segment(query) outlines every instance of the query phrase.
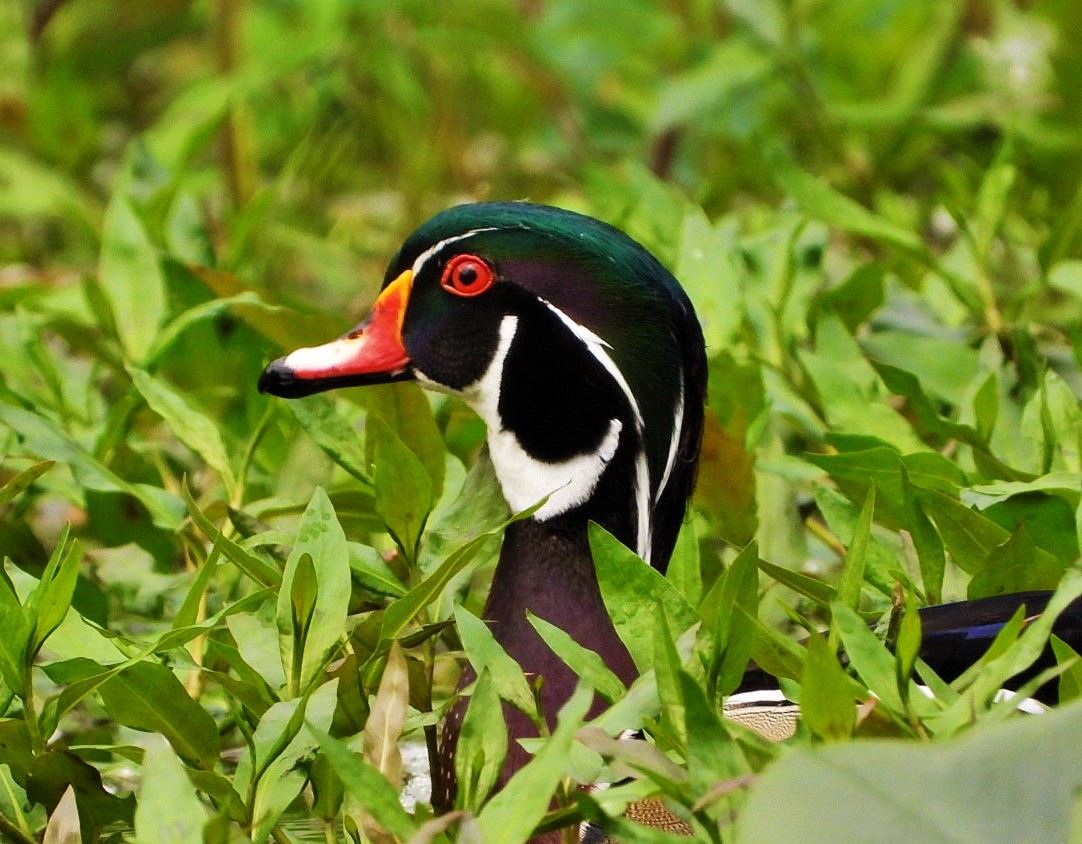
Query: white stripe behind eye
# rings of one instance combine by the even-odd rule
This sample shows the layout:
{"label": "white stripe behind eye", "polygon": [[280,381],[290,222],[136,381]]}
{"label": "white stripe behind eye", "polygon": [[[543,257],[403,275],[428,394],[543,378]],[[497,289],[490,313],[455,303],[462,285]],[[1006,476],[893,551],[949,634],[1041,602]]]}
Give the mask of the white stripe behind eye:
{"label": "white stripe behind eye", "polygon": [[635,493],[637,520],[637,531],[636,552],[646,563],[651,563],[652,537],[652,525],[649,474],[649,469],[645,454],[644,421],[637,401],[624,376],[607,351],[611,346],[589,329],[575,321],[557,307],[545,299],[541,299],[584,344],[587,349],[610,375],[626,397],[633,414],[639,441],[638,452],[635,462]]}
{"label": "white stripe behind eye", "polygon": [[654,500],[655,504],[659,501],[665,489],[677,459],[681,435],[684,410],[684,381],[682,373],[679,383],[679,391],[674,419],[672,435],[664,473],[655,493]]}
{"label": "white stripe behind eye", "polygon": [[478,233],[497,230],[496,227],[481,227],[466,232],[462,234],[443,239],[427,249],[416,258],[411,268],[415,279],[423,268],[425,264],[445,247],[456,242],[469,238]]}

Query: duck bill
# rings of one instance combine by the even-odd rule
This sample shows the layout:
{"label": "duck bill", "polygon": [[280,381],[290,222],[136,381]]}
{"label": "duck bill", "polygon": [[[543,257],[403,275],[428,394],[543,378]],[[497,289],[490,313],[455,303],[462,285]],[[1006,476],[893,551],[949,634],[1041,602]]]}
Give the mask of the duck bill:
{"label": "duck bill", "polygon": [[411,379],[413,375],[410,359],[403,345],[402,328],[412,282],[412,271],[406,270],[382,291],[375,302],[370,315],[364,322],[338,339],[316,347],[301,348],[269,364],[259,379],[258,390],[285,398],[297,398],[340,387],[376,384]]}

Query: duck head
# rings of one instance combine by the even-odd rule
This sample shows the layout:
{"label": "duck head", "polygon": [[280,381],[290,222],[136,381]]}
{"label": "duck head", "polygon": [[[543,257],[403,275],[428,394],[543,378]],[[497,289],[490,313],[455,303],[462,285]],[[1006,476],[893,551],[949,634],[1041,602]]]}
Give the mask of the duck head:
{"label": "duck head", "polygon": [[[487,424],[491,458],[511,509],[522,510],[549,496],[533,518],[541,522],[581,508],[654,565],[664,568],[672,549],[692,484],[701,435],[705,364],[702,334],[690,302],[674,278],[652,255],[620,231],[585,215],[521,202],[462,205],[437,215],[410,236],[390,264],[370,317],[346,335],[325,345],[300,349],[269,364],[259,382],[260,389],[289,399],[339,387],[415,379],[424,386],[461,396]],[[595,501],[601,486],[606,488],[607,502]]]}

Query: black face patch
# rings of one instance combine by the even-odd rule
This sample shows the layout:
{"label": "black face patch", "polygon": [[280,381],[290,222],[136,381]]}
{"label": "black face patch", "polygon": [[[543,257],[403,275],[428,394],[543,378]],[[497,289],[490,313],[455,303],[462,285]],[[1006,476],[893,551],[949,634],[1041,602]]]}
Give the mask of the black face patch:
{"label": "black face patch", "polygon": [[630,408],[626,399],[612,377],[575,334],[543,303],[532,299],[530,311],[520,315],[517,332],[505,359],[498,408],[504,427],[514,433],[520,444],[533,458],[550,463],[561,462],[575,456],[596,451],[609,430],[614,413],[620,418],[626,431],[632,431]]}

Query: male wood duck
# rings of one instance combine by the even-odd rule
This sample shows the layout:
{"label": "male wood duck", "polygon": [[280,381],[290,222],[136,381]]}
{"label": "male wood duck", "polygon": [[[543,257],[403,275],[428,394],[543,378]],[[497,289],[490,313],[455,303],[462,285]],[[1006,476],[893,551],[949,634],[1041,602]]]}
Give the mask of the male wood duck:
{"label": "male wood duck", "polygon": [[[543,643],[525,617],[528,610],[558,626],[598,654],[627,685],[638,675],[603,606],[587,541],[587,522],[595,520],[653,565],[663,570],[673,549],[693,484],[702,431],[707,367],[703,335],[691,303],[673,276],[639,244],[609,224],[569,211],[519,202],[462,205],[439,214],[410,235],[392,261],[369,318],[349,333],[322,346],[300,349],[268,365],[259,382],[260,390],[290,399],[338,387],[417,379],[423,386],[461,396],[485,422],[491,459],[508,505],[516,512],[548,499],[534,514],[507,529],[484,614],[497,640],[528,674],[543,676],[541,706],[551,722],[578,679]],[[1007,598],[924,610],[928,644],[922,655],[949,680],[979,656],[1021,599]],[[463,708],[453,709],[445,727],[434,784],[434,804],[452,806],[455,788],[453,758]],[[514,739],[537,735],[534,727],[516,710],[507,708],[510,748],[501,783],[529,758]],[[1048,597],[1030,595],[1031,609]]]}

